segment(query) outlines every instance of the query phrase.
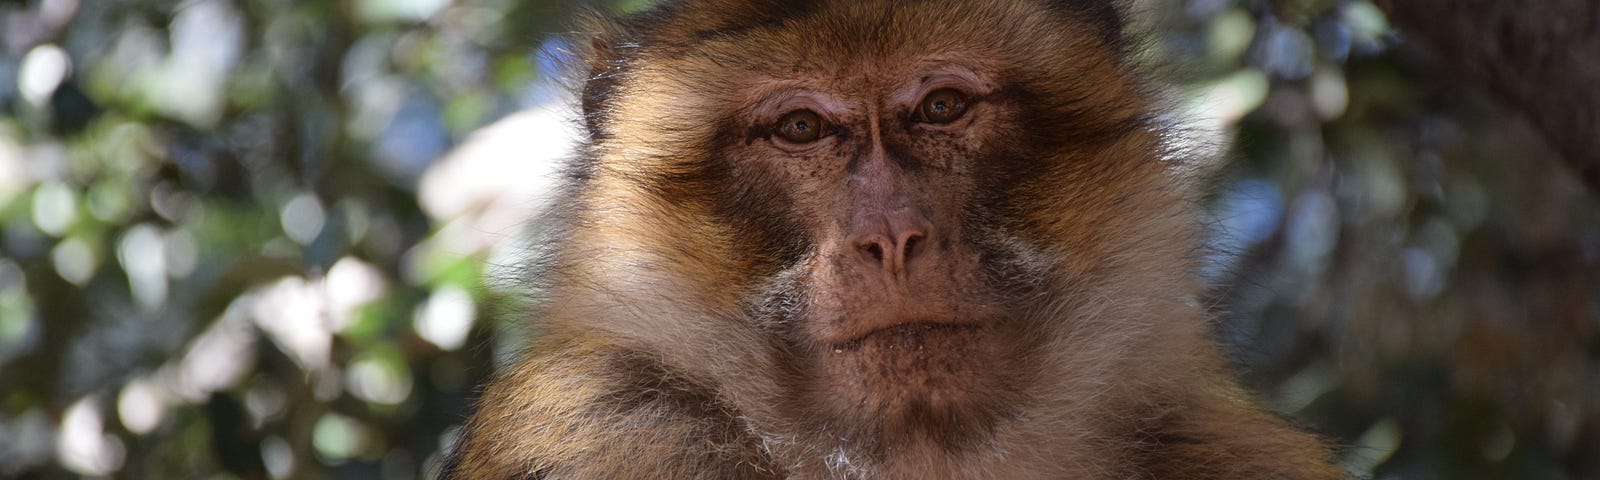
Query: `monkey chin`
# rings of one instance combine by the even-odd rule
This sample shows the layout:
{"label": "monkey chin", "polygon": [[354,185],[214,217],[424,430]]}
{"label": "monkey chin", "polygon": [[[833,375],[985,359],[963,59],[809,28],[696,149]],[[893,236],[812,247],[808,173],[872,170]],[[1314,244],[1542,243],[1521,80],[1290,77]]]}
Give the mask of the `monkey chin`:
{"label": "monkey chin", "polygon": [[920,320],[894,323],[841,342],[830,344],[822,353],[814,387],[802,411],[817,418],[832,419],[826,428],[839,434],[839,438],[869,454],[888,454],[917,446],[935,446],[954,451],[986,440],[1017,403],[1012,393],[1018,379],[1012,378],[1020,369],[1006,368],[1017,352],[1007,352],[999,329],[990,321]]}

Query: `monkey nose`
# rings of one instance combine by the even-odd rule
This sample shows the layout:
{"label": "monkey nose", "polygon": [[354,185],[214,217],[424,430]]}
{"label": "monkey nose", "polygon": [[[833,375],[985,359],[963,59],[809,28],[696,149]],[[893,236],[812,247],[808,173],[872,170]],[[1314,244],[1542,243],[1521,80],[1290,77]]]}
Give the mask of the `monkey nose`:
{"label": "monkey nose", "polygon": [[868,269],[875,269],[888,276],[903,275],[911,262],[926,254],[928,241],[931,235],[931,226],[924,222],[905,219],[886,218],[878,222],[872,222],[872,227],[860,229],[848,240],[858,258]]}

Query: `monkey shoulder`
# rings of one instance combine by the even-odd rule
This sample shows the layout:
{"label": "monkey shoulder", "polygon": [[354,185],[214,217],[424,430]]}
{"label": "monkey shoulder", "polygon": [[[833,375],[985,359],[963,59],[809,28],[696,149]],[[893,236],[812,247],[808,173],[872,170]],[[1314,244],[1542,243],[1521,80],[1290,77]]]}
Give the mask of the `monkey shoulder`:
{"label": "monkey shoulder", "polygon": [[672,371],[649,353],[616,346],[541,341],[538,353],[507,370],[480,398],[478,412],[467,425],[444,477],[460,479],[628,478],[779,478],[769,465],[758,441],[738,415],[712,391]]}
{"label": "monkey shoulder", "polygon": [[1235,392],[1172,408],[1150,416],[1148,422],[1136,434],[1138,438],[1128,444],[1138,446],[1133,458],[1144,478],[1185,479],[1342,480],[1353,477],[1332,462],[1332,453],[1321,438],[1298,429],[1282,419],[1237,398]]}

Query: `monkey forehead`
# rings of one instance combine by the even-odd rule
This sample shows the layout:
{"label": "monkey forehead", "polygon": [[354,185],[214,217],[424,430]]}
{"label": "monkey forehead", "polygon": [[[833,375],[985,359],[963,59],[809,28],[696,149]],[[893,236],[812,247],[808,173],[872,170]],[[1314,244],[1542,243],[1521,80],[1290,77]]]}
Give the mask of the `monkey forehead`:
{"label": "monkey forehead", "polygon": [[[673,11],[682,17],[660,21],[666,30],[649,31],[641,38],[644,54],[672,68],[671,74],[689,73],[704,80],[736,80],[768,77],[811,80],[841,87],[858,87],[850,83],[908,75],[931,60],[960,61],[972,70],[998,72],[1035,70],[1043,72],[1103,65],[1116,57],[1115,49],[1096,27],[1039,1],[955,1],[935,0],[914,2],[867,0],[779,2],[783,8],[775,8],[769,0],[702,0],[677,3]],[[759,17],[745,9],[761,9]]]}

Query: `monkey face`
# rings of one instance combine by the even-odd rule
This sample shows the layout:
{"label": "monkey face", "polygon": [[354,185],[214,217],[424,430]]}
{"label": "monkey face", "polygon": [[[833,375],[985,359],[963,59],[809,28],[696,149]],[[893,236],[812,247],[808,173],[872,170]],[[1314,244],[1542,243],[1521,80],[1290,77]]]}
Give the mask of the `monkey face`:
{"label": "monkey face", "polygon": [[[985,317],[995,315],[993,296],[985,287],[971,234],[973,175],[974,160],[986,154],[978,145],[998,121],[998,106],[987,104],[994,87],[967,69],[942,64],[921,75],[900,75],[829,86],[783,85],[790,82],[757,82],[765,86],[750,111],[737,115],[748,126],[745,139],[723,151],[735,177],[764,180],[758,188],[776,192],[784,201],[742,219],[743,224],[770,222],[767,231],[794,232],[792,251],[800,255],[786,263],[784,277],[805,277],[804,321],[795,332],[835,351],[853,351],[876,344],[881,334],[905,331],[956,332],[981,328]],[[938,121],[927,119],[928,111],[936,111]]]}
{"label": "monkey face", "polygon": [[[1148,113],[1152,103],[1099,25],[1044,3],[1025,2],[829,2],[760,10],[761,2],[733,2],[712,14],[669,10],[660,30],[642,24],[622,46],[599,53],[584,99],[593,141],[585,211],[572,248],[602,245],[637,256],[632,277],[671,278],[688,285],[685,302],[714,317],[734,319],[763,342],[792,415],[850,442],[887,449],[908,442],[934,442],[951,448],[977,441],[1031,400],[1029,387],[1049,373],[1032,366],[1071,364],[1076,351],[1099,355],[1145,328],[1144,319],[1114,323],[1108,292],[1160,278],[1165,285],[1186,274],[1181,189],[1174,188]],[[1083,365],[1107,363],[1085,356]]]}
{"label": "monkey face", "polygon": [[771,230],[797,232],[799,257],[785,263],[753,299],[760,308],[755,318],[784,346],[783,360],[795,377],[796,410],[822,409],[813,416],[847,421],[835,427],[847,431],[867,425],[861,437],[967,439],[993,421],[1015,373],[1006,364],[1018,350],[1031,348],[1020,316],[1049,262],[1028,263],[1024,244],[1006,237],[994,222],[999,206],[981,200],[987,167],[1006,162],[997,157],[1016,153],[992,147],[1017,116],[988,72],[944,61],[917,61],[879,75],[826,82],[763,81],[750,110],[736,116],[748,126],[744,138],[724,151],[735,177],[764,179],[787,200],[742,221],[750,223],[788,219]]}

